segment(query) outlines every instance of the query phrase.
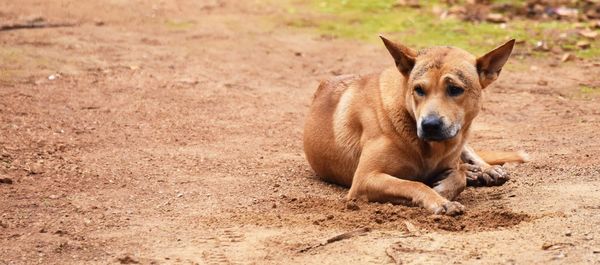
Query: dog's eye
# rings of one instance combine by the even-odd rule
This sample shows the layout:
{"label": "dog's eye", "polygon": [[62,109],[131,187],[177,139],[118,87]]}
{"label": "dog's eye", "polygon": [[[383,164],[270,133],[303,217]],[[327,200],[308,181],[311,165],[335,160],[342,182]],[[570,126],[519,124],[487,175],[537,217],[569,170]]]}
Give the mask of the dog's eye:
{"label": "dog's eye", "polygon": [[463,94],[464,90],[463,88],[453,85],[449,85],[447,89],[447,91],[448,95],[453,97],[458,96],[462,94]]}
{"label": "dog's eye", "polygon": [[426,93],[425,92],[421,86],[419,85],[418,85],[414,87],[414,92],[419,96],[425,96]]}

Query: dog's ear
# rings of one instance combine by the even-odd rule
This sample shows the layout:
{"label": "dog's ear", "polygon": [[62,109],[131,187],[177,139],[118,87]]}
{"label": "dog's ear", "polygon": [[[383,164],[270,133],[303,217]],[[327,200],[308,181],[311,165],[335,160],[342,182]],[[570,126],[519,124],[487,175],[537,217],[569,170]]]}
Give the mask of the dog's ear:
{"label": "dog's ear", "polygon": [[397,67],[400,72],[406,77],[408,77],[415,64],[416,52],[413,50],[405,46],[391,41],[380,35],[380,37],[383,41],[387,49],[394,59]]}
{"label": "dog's ear", "polygon": [[481,86],[484,88],[490,84],[497,79],[504,65],[507,61],[513,49],[515,42],[514,38],[503,45],[496,48],[490,52],[481,57],[477,59],[476,64],[477,69]]}

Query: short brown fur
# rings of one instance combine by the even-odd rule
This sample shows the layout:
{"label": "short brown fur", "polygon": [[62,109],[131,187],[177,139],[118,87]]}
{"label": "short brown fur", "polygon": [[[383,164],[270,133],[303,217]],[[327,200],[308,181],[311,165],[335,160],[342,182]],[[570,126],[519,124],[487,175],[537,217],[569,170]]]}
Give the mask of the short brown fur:
{"label": "short brown fur", "polygon": [[[487,153],[485,160],[478,156],[467,144],[471,123],[480,111],[482,90],[497,78],[513,47],[514,39],[478,59],[461,49],[450,47],[435,47],[417,52],[381,37],[397,66],[377,74],[362,76],[341,76],[322,82],[315,94],[305,126],[304,137],[304,147],[307,159],[317,175],[327,181],[350,187],[347,199],[364,198],[370,201],[393,202],[409,202],[424,207],[434,213],[453,215],[462,213],[465,207],[453,200],[466,188],[467,182],[485,185],[498,185],[507,181],[507,174],[500,167],[490,165],[486,160],[498,164],[504,162],[523,162],[524,156],[514,153],[503,153],[496,159],[493,153]],[[419,124],[432,115],[446,126],[440,133],[444,139],[429,140]],[[461,94],[457,96],[450,96],[450,87],[458,87]]]}

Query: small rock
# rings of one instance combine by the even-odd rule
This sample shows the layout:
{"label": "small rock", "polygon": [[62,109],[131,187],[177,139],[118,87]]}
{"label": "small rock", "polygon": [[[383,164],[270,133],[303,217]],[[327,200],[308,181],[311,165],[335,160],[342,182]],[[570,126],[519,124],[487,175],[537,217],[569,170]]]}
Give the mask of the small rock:
{"label": "small rock", "polygon": [[328,220],[332,220],[334,217],[335,216],[331,214],[326,217],[327,219]]}
{"label": "small rock", "polygon": [[573,55],[569,53],[565,53],[561,58],[561,62],[566,62],[571,60],[575,58],[574,57]]}
{"label": "small rock", "polygon": [[272,205],[273,210],[274,209],[278,207],[277,206],[274,202]]}
{"label": "small rock", "polygon": [[533,50],[538,51],[543,51],[545,52],[550,50],[549,46],[548,45],[545,41],[537,41],[534,47],[533,46]]}
{"label": "small rock", "polygon": [[39,163],[35,163],[30,165],[29,164],[29,169],[26,171],[28,171],[28,175],[36,175],[44,173],[43,166],[43,165]]}
{"label": "small rock", "polygon": [[572,232],[571,231],[567,231],[565,234],[565,236],[569,237],[572,236]]}
{"label": "small rock", "polygon": [[486,16],[486,20],[489,22],[496,23],[505,23],[507,22],[507,18],[502,14],[498,13],[491,13]]}
{"label": "small rock", "polygon": [[382,224],[384,221],[384,220],[378,217],[376,217],[374,221],[378,224]]}
{"label": "small rock", "polygon": [[[545,86],[549,84],[548,83],[546,80],[540,80],[536,83],[541,86]],[[517,195],[513,194],[510,194],[509,197],[514,197]]]}
{"label": "small rock", "polygon": [[591,253],[596,254],[600,254],[600,249],[595,249],[591,251],[593,252]]}
{"label": "small rock", "polygon": [[126,256],[124,257],[116,259],[122,264],[139,264],[139,261],[136,260],[129,256]]}
{"label": "small rock", "polygon": [[199,83],[199,81],[195,79],[191,78],[180,78],[182,79],[178,79],[177,82],[184,84],[191,85],[195,85]]}
{"label": "small rock", "polygon": [[591,43],[587,41],[581,40],[576,43],[576,46],[580,48],[581,49],[587,49],[591,47]]}
{"label": "small rock", "polygon": [[542,250],[546,250],[551,248],[551,247],[555,245],[551,243],[545,243],[543,244],[542,245]]}
{"label": "small rock", "polygon": [[358,211],[360,208],[355,200],[351,200],[346,203],[346,209],[354,211]]}
{"label": "small rock", "polygon": [[566,257],[566,253],[562,252],[560,252],[555,256],[554,255],[553,259],[562,259]]}
{"label": "small rock", "polygon": [[61,196],[54,194],[53,194],[48,197],[51,199],[57,199]]}
{"label": "small rock", "polygon": [[179,193],[175,196],[177,196],[177,198],[179,198],[183,197],[184,194],[183,193]]}
{"label": "small rock", "polygon": [[48,80],[52,81],[57,79],[61,76],[58,74],[53,74],[48,76]]}
{"label": "small rock", "polygon": [[585,29],[583,30],[578,31],[579,35],[580,35],[589,39],[594,39],[598,36],[598,32],[594,30]]}
{"label": "small rock", "polygon": [[577,9],[573,8],[562,7],[558,7],[555,11],[557,15],[561,16],[559,17],[572,18],[576,18],[579,12]]}
{"label": "small rock", "polygon": [[404,223],[407,229],[410,233],[415,234],[415,235],[420,233],[419,229],[418,228],[417,229],[415,225],[408,221],[405,221]]}
{"label": "small rock", "polygon": [[0,178],[0,184],[13,184],[13,180],[9,178]]}
{"label": "small rock", "polygon": [[277,187],[275,188],[280,187],[280,184],[277,183],[273,185],[273,187]]}

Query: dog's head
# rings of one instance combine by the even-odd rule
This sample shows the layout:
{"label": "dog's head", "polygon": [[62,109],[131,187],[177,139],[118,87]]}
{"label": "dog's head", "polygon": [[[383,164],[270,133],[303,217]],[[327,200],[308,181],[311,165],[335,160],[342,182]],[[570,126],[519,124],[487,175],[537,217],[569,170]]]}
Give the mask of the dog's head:
{"label": "dog's head", "polygon": [[459,48],[445,46],[428,48],[417,52],[409,48],[381,37],[386,47],[394,59],[398,69],[406,78],[407,91],[405,100],[407,108],[415,118],[418,137],[423,140],[430,141],[444,141],[455,137],[465,125],[469,125],[478,113],[481,106],[481,93],[483,89],[496,80],[512,51],[515,41],[510,41],[479,58]]}

